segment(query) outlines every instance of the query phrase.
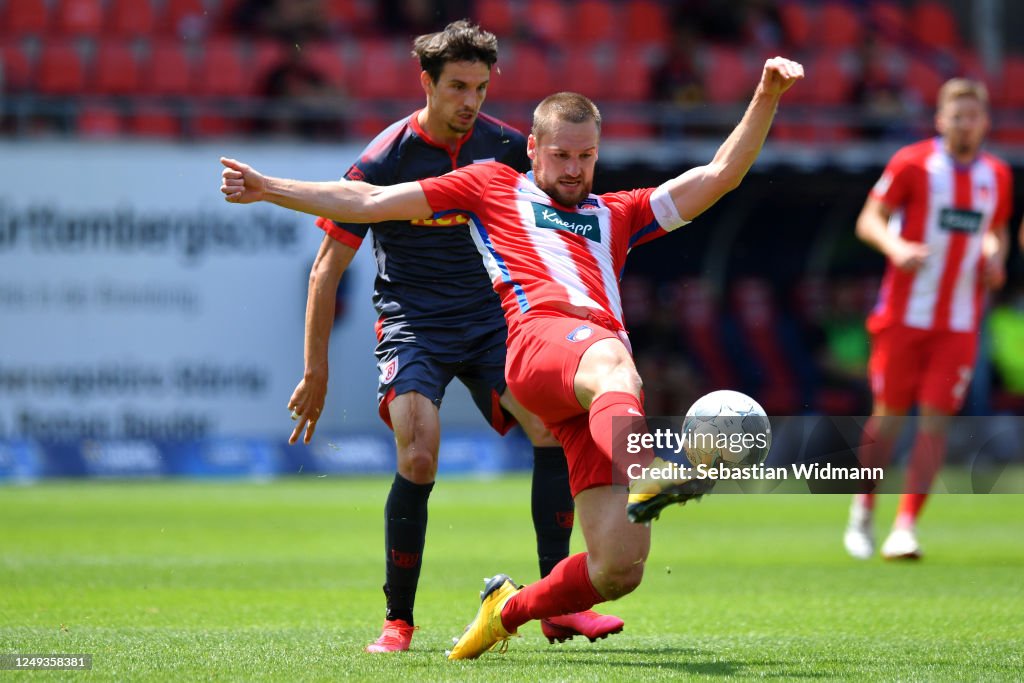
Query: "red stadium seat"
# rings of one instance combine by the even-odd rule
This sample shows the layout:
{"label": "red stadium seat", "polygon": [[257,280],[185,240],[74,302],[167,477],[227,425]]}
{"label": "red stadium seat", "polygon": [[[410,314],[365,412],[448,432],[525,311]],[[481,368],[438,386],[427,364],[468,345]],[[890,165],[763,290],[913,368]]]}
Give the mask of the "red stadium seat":
{"label": "red stadium seat", "polygon": [[108,20],[107,31],[113,35],[127,37],[149,36],[155,28],[155,14],[151,0],[111,0],[108,12]]}
{"label": "red stadium seat", "polygon": [[26,55],[15,42],[0,44],[0,71],[3,75],[2,92],[15,93],[27,90],[31,87],[32,79],[32,67]]}
{"label": "red stadium seat", "polygon": [[833,51],[825,51],[810,55],[807,64],[807,79],[787,93],[787,97],[793,96],[793,102],[836,106],[851,103],[855,84],[851,74],[853,66],[846,63],[846,54]]}
{"label": "red stadium seat", "polygon": [[660,48],[667,46],[671,40],[671,26],[665,5],[655,0],[633,0],[625,4],[624,34],[625,40],[631,43],[641,43]]}
{"label": "red stadium seat", "polygon": [[152,44],[149,57],[145,63],[143,87],[148,94],[166,96],[186,96],[192,93],[193,79],[192,65],[185,47],[177,41],[159,41]]}
{"label": "red stadium seat", "polygon": [[815,31],[814,40],[821,47],[832,49],[845,49],[852,48],[859,44],[863,35],[863,29],[860,12],[854,9],[849,3],[842,0],[830,0],[819,8]]}
{"label": "red stadium seat", "polygon": [[996,89],[995,100],[998,106],[1020,109],[1024,107],[1024,87],[1020,84],[1024,83],[1024,57],[1014,55],[1006,58],[1002,66],[1002,73],[999,85]]}
{"label": "red stadium seat", "polygon": [[561,73],[572,73],[572,89],[596,101],[604,100],[607,94],[619,84],[614,82],[610,74],[610,66],[605,58],[608,54],[592,45],[572,42],[564,46]]}
{"label": "red stadium seat", "polygon": [[326,78],[329,84],[340,90],[348,90],[348,75],[346,63],[341,53],[336,45],[330,42],[321,42],[306,45],[303,49],[306,57],[311,65],[318,69]]}
{"label": "red stadium seat", "polygon": [[515,100],[524,100],[534,104],[553,92],[554,85],[551,77],[552,65],[547,52],[542,48],[531,44],[517,43],[511,51],[507,46],[502,48],[506,58],[503,74],[506,78],[502,83],[503,97]]}
{"label": "red stadium seat", "polygon": [[66,35],[75,36],[95,36],[101,33],[104,20],[104,14],[101,0],[61,0],[56,8],[55,21],[57,30]]}
{"label": "red stadium seat", "polygon": [[372,0],[324,0],[328,17],[336,30],[343,32],[360,34],[373,31],[376,21],[376,6]]}
{"label": "red stadium seat", "polygon": [[7,0],[0,10],[0,32],[12,36],[20,37],[28,34],[41,35],[46,33],[50,22],[48,7],[45,0]]}
{"label": "red stadium seat", "polygon": [[254,72],[243,62],[238,42],[230,39],[217,39],[207,43],[203,51],[197,76],[196,94],[207,96],[216,96],[243,97],[253,95]]}
{"label": "red stadium seat", "polygon": [[500,37],[513,35],[516,31],[517,21],[515,14],[514,5],[506,0],[477,0],[474,4],[474,20],[482,27]]}
{"label": "red stadium seat", "polygon": [[575,10],[571,29],[572,39],[587,42],[602,42],[616,40],[620,37],[621,26],[618,17],[617,6],[609,0],[578,0],[575,6]]}
{"label": "red stadium seat", "polygon": [[181,133],[181,122],[179,116],[170,110],[151,105],[143,105],[135,109],[134,113],[128,118],[126,129],[130,133],[136,136],[169,139],[178,137]]}
{"label": "red stadium seat", "polygon": [[649,139],[654,134],[651,126],[643,117],[627,114],[607,117],[602,119],[601,137],[609,139]]}
{"label": "red stadium seat", "polygon": [[755,84],[751,69],[741,53],[734,48],[721,46],[710,46],[704,50],[704,59],[706,66],[704,70],[705,79],[704,84],[706,97],[710,103],[721,104],[737,103],[746,100],[752,92]]}
{"label": "red stadium seat", "polygon": [[36,82],[37,90],[43,94],[58,95],[68,95],[82,93],[85,89],[85,69],[82,59],[75,47],[68,43],[50,43],[43,46],[39,58]]}
{"label": "red stadium seat", "polygon": [[125,95],[137,93],[141,90],[140,69],[133,50],[129,43],[108,41],[100,44],[96,53],[95,72],[92,88],[97,93],[109,95]]}
{"label": "red stadium seat", "polygon": [[651,98],[651,66],[644,54],[638,50],[624,49],[620,47],[613,59],[612,75],[605,98],[614,101],[643,102]]}
{"label": "red stadium seat", "polygon": [[908,19],[906,11],[900,3],[893,0],[876,0],[868,6],[868,31],[879,37],[884,41],[900,43],[908,36]]}
{"label": "red stadium seat", "polygon": [[382,99],[408,97],[420,97],[423,93],[418,81],[419,65],[409,56],[407,44],[403,41],[371,39],[360,41],[358,48],[358,57],[361,68],[356,69],[350,84],[356,97],[364,97],[372,99]]}
{"label": "red stadium seat", "polygon": [[904,86],[916,95],[921,103],[928,107],[934,107],[938,92],[945,79],[935,64],[928,60],[912,57],[908,61],[904,79]]}
{"label": "red stadium seat", "polygon": [[120,136],[124,131],[124,127],[120,113],[116,108],[103,105],[89,105],[82,108],[77,119],[77,131],[79,135],[89,138],[108,138]]}
{"label": "red stadium seat", "polygon": [[566,4],[557,0],[527,0],[526,15],[529,19],[529,26],[532,38],[536,38],[551,43],[559,43],[573,38],[575,31],[575,27],[570,27],[570,21],[569,12]]}
{"label": "red stadium seat", "polygon": [[947,6],[941,3],[928,0],[921,1],[911,10],[910,21],[911,31],[914,37],[921,43],[930,47],[947,48],[953,48],[959,46],[960,38],[955,17]]}
{"label": "red stadium seat", "polygon": [[786,44],[792,48],[798,50],[805,48],[811,41],[813,36],[813,20],[809,9],[801,0],[790,0],[779,4],[778,9]]}
{"label": "red stadium seat", "polygon": [[211,22],[211,19],[204,6],[203,0],[166,0],[163,11],[158,22],[158,27],[165,33],[179,38],[194,38],[205,34]]}

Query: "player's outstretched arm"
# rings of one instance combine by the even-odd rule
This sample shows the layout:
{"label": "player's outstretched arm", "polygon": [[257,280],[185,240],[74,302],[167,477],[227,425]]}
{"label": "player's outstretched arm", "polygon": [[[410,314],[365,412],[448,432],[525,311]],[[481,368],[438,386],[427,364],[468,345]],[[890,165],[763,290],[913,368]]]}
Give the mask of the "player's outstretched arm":
{"label": "player's outstretched arm", "polygon": [[297,211],[342,222],[359,223],[374,223],[389,220],[410,220],[431,218],[433,213],[419,184],[414,182],[382,187],[356,181],[310,182],[277,178],[261,174],[251,167],[235,160],[221,157],[223,169],[221,190],[227,202],[243,204],[264,201]]}
{"label": "player's outstretched arm", "polygon": [[304,373],[288,401],[288,409],[296,423],[289,439],[289,444],[295,444],[301,435],[305,444],[310,443],[325,404],[329,374],[328,353],[330,336],[335,317],[337,289],[340,280],[356,253],[356,249],[325,235],[310,273],[307,298],[304,338]]}
{"label": "player's outstretched arm", "polygon": [[682,218],[692,220],[716,203],[722,196],[738,186],[758,156],[767,136],[780,98],[804,74],[802,64],[780,57],[776,57],[766,61],[757,89],[742,119],[720,148],[711,162],[707,165],[691,169],[665,184]]}

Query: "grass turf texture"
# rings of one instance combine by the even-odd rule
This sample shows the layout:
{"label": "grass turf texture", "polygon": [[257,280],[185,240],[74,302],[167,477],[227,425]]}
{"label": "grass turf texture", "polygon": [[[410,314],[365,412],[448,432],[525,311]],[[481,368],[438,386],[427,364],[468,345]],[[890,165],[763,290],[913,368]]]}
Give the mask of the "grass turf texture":
{"label": "grass turf texture", "polygon": [[[1018,680],[1024,670],[1024,496],[933,496],[919,530],[928,557],[918,565],[852,561],[842,551],[841,538],[848,502],[846,496],[718,495],[684,508],[670,508],[654,526],[654,541],[644,583],[636,593],[601,608],[626,619],[626,631],[594,644],[581,640],[550,646],[534,624],[527,624],[505,655],[490,652],[476,662],[447,662],[442,653],[476,611],[483,577],[503,570],[522,583],[537,578],[527,478],[513,477],[493,481],[441,480],[432,494],[426,556],[417,604],[417,632],[411,653],[368,655],[361,648],[376,637],[383,618],[382,508],[390,480],[319,478],[268,483],[48,483],[26,488],[0,487],[0,653],[92,653],[93,671],[36,673],[32,680],[511,680],[515,681],[776,678],[780,677],[925,680]],[[880,502],[879,534],[891,522],[895,498]],[[23,680],[26,674],[0,671],[0,678]]]}

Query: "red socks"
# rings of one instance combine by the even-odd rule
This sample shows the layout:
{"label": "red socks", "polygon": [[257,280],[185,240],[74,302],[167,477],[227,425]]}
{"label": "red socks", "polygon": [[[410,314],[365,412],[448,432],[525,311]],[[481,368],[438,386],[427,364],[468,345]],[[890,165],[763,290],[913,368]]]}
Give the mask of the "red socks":
{"label": "red socks", "polygon": [[933,482],[943,463],[946,444],[946,435],[942,433],[918,432],[915,439],[908,465],[904,493],[901,497],[895,525],[898,528],[910,529],[914,527],[924,505]]}
{"label": "red socks", "polygon": [[643,449],[637,454],[629,454],[627,438],[630,433],[647,433],[644,409],[639,399],[628,392],[606,392],[594,399],[589,410],[589,426],[591,434],[598,447],[620,467],[630,463],[638,462],[643,465],[648,465],[653,458],[653,452],[649,449]]}
{"label": "red socks", "polygon": [[596,590],[591,582],[587,566],[587,553],[578,553],[563,560],[557,564],[548,576],[523,588],[508,601],[502,611],[501,619],[504,627],[509,633],[513,633],[527,621],[583,611],[605,600]]}

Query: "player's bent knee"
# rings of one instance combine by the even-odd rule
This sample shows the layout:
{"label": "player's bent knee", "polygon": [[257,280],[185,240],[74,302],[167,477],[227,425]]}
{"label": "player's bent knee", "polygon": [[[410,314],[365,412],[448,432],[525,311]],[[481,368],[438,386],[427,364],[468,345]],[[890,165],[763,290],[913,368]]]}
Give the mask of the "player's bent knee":
{"label": "player's bent knee", "polygon": [[437,455],[425,449],[408,448],[399,450],[398,461],[398,471],[405,478],[417,484],[424,484],[433,482],[436,476],[437,466]]}
{"label": "player's bent knee", "polygon": [[624,596],[632,592],[641,584],[644,570],[644,564],[642,560],[630,564],[618,563],[595,567],[595,571],[591,576],[592,583],[597,591],[606,599],[613,600]]}

